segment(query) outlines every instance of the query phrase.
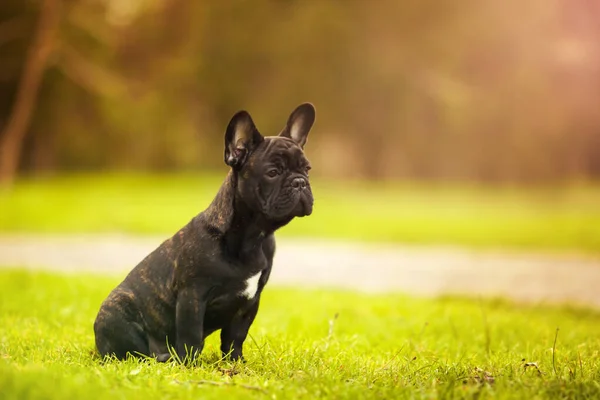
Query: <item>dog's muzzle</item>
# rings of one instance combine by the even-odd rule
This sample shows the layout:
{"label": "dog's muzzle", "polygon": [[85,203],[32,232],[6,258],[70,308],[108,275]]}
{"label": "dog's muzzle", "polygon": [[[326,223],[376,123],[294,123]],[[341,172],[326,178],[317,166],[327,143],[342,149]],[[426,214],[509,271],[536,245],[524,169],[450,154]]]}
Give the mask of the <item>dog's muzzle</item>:
{"label": "dog's muzzle", "polygon": [[302,177],[297,177],[292,180],[291,185],[295,190],[303,191],[308,185],[308,183],[306,179]]}

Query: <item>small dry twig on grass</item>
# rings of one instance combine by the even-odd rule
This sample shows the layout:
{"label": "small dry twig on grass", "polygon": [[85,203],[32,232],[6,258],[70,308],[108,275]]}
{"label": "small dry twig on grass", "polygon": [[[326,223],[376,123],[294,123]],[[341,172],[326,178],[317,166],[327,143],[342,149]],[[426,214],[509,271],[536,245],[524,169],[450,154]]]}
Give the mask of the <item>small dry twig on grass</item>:
{"label": "small dry twig on grass", "polygon": [[[490,385],[495,383],[495,378],[492,373],[488,372],[483,369],[478,367],[474,367],[474,370],[475,374],[471,378],[472,381],[479,384],[486,384],[484,383],[490,384]],[[463,381],[464,385],[468,383],[468,381]]]}
{"label": "small dry twig on grass", "polygon": [[540,376],[543,374],[538,365],[536,362],[525,362],[527,360],[523,359],[522,362],[524,362],[523,366],[525,372],[528,368],[533,368],[537,371]]}
{"label": "small dry twig on grass", "polygon": [[491,335],[490,328],[488,322],[486,311],[484,307],[483,301],[480,297],[479,299],[479,303],[481,311],[482,316],[482,320],[484,329],[485,345],[486,352],[488,357],[490,357],[491,351]]}
{"label": "small dry twig on grass", "polygon": [[223,386],[236,386],[241,388],[250,390],[259,391],[266,393],[267,391],[261,387],[244,384],[233,382],[220,381],[200,380],[190,380],[184,381],[174,380],[175,383],[180,384],[188,383],[192,384],[203,385],[209,385],[222,387]]}
{"label": "small dry twig on grass", "polygon": [[231,377],[240,373],[240,371],[235,367],[237,366],[234,366],[230,368],[219,368],[219,371],[224,375]]}
{"label": "small dry twig on grass", "polygon": [[555,361],[555,353],[557,340],[559,329],[557,326],[556,331],[553,345],[552,352],[552,359],[553,369],[556,377],[557,376],[558,378]]}
{"label": "small dry twig on grass", "polygon": [[[381,367],[376,370],[376,372],[380,372],[383,371],[390,366],[390,365],[398,356],[401,352],[403,350],[404,346],[403,346],[395,353],[394,353],[392,357]],[[379,379],[379,377],[375,377],[371,383],[373,383]],[[416,358],[416,356],[410,361],[410,362],[414,361]]]}
{"label": "small dry twig on grass", "polygon": [[[385,370],[398,356],[402,351],[404,347],[404,344],[398,351],[394,353],[392,357],[378,370]],[[416,355],[411,361],[411,362],[416,359]]]}

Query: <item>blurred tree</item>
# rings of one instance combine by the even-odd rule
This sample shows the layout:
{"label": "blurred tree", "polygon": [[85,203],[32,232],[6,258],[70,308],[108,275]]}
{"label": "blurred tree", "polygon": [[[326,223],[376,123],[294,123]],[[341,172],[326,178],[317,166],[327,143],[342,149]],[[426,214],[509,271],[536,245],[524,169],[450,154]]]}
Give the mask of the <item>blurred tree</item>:
{"label": "blurred tree", "polygon": [[[211,2],[180,0],[44,0],[60,3],[60,27],[54,35],[54,50],[38,72],[37,89],[24,91],[23,84],[41,22],[43,1],[2,0],[0,7],[0,136],[3,148],[0,163],[23,172],[80,170],[104,168],[158,170],[222,167],[222,132],[233,112],[246,107],[264,134],[277,134],[290,110],[302,101],[314,101],[318,110],[316,133],[309,138],[315,173],[343,177],[434,179],[458,179],[505,182],[589,179],[600,177],[600,116],[596,110],[600,99],[599,3],[587,0],[475,1],[430,0],[365,2],[361,1],[238,0]],[[16,116],[30,125],[17,124],[9,122]],[[12,150],[18,142],[23,154]]]}
{"label": "blurred tree", "polygon": [[[32,42],[28,51],[19,82],[11,113],[0,137],[0,184],[10,184],[16,175],[23,142],[29,126],[32,113],[36,104],[38,90],[49,60],[56,44],[56,36],[60,19],[60,0],[44,0],[40,8],[39,19]],[[7,23],[14,23],[14,20]]]}

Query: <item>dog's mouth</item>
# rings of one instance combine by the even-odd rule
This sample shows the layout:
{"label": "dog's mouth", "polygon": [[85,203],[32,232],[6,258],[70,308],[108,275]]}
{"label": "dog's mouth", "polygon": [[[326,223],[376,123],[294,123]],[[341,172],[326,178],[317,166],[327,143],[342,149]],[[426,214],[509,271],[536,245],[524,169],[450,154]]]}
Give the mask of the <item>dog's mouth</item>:
{"label": "dog's mouth", "polygon": [[313,197],[310,189],[304,189],[306,190],[288,193],[284,196],[278,198],[276,203],[270,209],[269,215],[276,219],[299,217],[309,216],[313,210]]}
{"label": "dog's mouth", "polygon": [[313,210],[313,206],[314,200],[312,196],[306,193],[302,193],[300,196],[297,207],[300,207],[300,212],[295,216],[300,217],[302,217],[311,215]]}
{"label": "dog's mouth", "polygon": [[309,188],[308,188],[300,192],[297,192],[294,206],[292,208],[290,211],[290,216],[297,217],[301,217],[308,216],[312,213],[314,200],[311,192]]}

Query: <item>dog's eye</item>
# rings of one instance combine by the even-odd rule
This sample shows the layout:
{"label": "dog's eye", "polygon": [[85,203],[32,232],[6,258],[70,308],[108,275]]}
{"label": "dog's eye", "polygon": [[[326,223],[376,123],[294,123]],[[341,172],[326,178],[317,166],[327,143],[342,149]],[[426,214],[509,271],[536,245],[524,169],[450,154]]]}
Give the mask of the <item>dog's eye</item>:
{"label": "dog's eye", "polygon": [[312,166],[308,165],[305,167],[305,171],[307,175],[311,169],[311,167]]}
{"label": "dog's eye", "polygon": [[267,172],[267,176],[271,177],[272,178],[276,177],[279,173],[280,172],[276,169],[272,169]]}

